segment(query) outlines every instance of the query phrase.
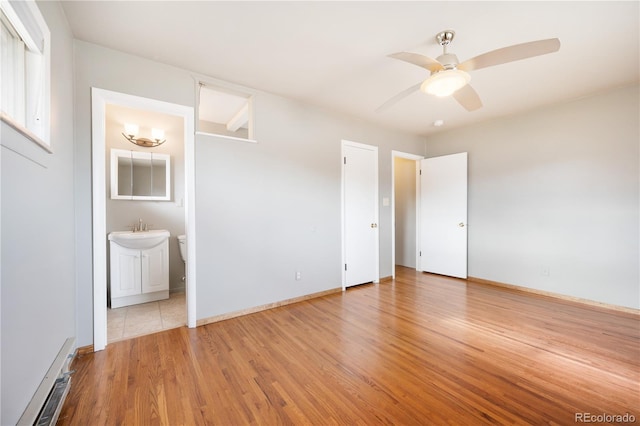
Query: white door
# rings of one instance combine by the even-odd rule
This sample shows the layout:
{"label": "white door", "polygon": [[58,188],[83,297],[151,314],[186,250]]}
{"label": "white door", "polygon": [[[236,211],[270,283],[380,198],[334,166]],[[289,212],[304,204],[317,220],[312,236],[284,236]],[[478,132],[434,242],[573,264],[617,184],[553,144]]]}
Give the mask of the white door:
{"label": "white door", "polygon": [[110,269],[110,290],[112,298],[116,298],[140,294],[141,290],[141,271],[140,250],[121,247],[113,243],[110,243],[111,252]]}
{"label": "white door", "polygon": [[378,240],[378,151],[377,147],[343,140],[343,258],[344,262],[343,279],[343,287],[347,287],[368,282],[378,282],[378,258],[379,247]]}
{"label": "white door", "polygon": [[166,241],[157,246],[143,251],[141,255],[142,275],[142,293],[145,293],[168,290],[169,289],[168,242]]}
{"label": "white door", "polygon": [[420,266],[422,271],[462,278],[467,278],[467,152],[421,160],[421,209]]}

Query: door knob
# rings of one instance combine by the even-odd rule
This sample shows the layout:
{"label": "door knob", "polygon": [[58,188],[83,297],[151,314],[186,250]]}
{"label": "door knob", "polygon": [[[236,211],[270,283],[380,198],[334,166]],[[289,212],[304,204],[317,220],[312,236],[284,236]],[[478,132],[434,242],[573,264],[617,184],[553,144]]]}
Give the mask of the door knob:
{"label": "door knob", "polygon": [[460,227],[464,227],[466,225],[462,222],[460,222],[458,226]]}
{"label": "door knob", "polygon": [[371,228],[376,228],[379,226],[375,223],[372,223],[371,226]]}

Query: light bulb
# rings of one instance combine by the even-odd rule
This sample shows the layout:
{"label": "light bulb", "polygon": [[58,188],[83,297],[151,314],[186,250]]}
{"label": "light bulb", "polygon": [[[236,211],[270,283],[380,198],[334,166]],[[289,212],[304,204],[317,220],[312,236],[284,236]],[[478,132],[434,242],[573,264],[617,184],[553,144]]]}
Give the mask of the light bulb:
{"label": "light bulb", "polygon": [[139,129],[138,125],[134,124],[125,123],[124,127],[125,129],[125,134],[131,137],[135,137],[138,133]]}
{"label": "light bulb", "polygon": [[163,140],[164,138],[164,130],[155,128],[152,128],[152,138],[157,141]]}
{"label": "light bulb", "polygon": [[432,75],[422,83],[421,90],[426,93],[441,97],[449,96],[467,84],[470,80],[469,74],[464,71],[456,69],[451,69],[438,72]]}

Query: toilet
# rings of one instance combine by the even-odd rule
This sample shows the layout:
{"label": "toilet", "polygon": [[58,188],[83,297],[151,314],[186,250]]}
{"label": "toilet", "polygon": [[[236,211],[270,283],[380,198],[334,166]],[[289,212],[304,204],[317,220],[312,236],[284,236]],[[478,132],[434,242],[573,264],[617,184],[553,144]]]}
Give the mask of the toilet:
{"label": "toilet", "polygon": [[187,259],[186,250],[186,235],[178,235],[177,238],[178,239],[180,255],[184,263],[185,262],[186,264],[186,257]]}
{"label": "toilet", "polygon": [[[186,235],[178,235],[177,238],[179,246],[179,249],[180,255],[182,259],[185,264],[185,270],[186,268],[186,257],[187,259],[186,250],[187,252],[186,245]],[[183,283],[185,283],[187,278],[183,276],[182,279]]]}

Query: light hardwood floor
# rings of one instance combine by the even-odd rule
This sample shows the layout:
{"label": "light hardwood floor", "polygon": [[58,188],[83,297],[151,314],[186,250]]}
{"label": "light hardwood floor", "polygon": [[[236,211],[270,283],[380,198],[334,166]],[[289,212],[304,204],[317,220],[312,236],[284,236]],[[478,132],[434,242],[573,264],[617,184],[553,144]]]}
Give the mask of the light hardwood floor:
{"label": "light hardwood floor", "polygon": [[179,328],[108,345],[105,351],[81,356],[75,362],[71,390],[59,419],[58,425],[149,424],[184,425],[373,424],[575,424],[576,415],[632,415],[640,422],[640,317],[512,290],[398,268],[398,279],[382,284],[357,286],[348,291],[191,329]]}

